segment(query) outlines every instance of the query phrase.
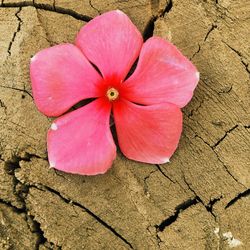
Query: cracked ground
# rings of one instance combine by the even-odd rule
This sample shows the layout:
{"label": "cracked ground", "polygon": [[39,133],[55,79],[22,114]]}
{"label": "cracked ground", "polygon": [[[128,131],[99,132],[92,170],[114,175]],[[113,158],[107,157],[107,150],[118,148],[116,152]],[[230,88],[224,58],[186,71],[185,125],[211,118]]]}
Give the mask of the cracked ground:
{"label": "cracked ground", "polygon": [[[0,249],[28,250],[33,249],[45,250],[50,249],[217,249],[250,249],[250,115],[250,47],[249,43],[250,31],[250,2],[246,0],[152,0],[128,1],[72,0],[36,0],[32,1],[2,0],[0,4],[0,131]],[[29,76],[29,61],[34,54],[44,48],[65,42],[73,42],[76,34],[83,25],[97,15],[112,9],[119,9],[127,13],[146,39],[153,35],[161,36],[171,41],[196,65],[201,74],[201,79],[191,102],[184,109],[184,129],[178,149],[167,165],[150,165],[129,161],[119,153],[111,170],[106,175],[90,177],[72,175],[49,169],[46,150],[46,133],[52,121],[38,112],[33,102]]]}

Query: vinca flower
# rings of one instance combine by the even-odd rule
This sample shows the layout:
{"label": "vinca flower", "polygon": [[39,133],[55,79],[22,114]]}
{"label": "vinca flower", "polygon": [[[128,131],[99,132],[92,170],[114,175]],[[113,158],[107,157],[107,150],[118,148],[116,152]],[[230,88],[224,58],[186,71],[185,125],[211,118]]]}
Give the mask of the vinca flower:
{"label": "vinca flower", "polygon": [[[52,124],[48,132],[47,141],[48,155],[50,166],[61,171],[86,175],[94,175],[104,173],[111,167],[116,155],[116,148],[110,128],[110,116],[113,114],[120,150],[127,158],[145,163],[160,164],[168,162],[177,148],[182,130],[182,114],[181,110],[191,99],[199,78],[199,74],[195,66],[171,43],[158,37],[151,37],[144,44],[141,34],[127,16],[122,12],[117,10],[105,13],[93,19],[82,28],[76,38],[75,44],[61,44],[40,51],[31,59],[30,72],[34,101],[39,111],[50,117],[58,117]],[[76,104],[85,99],[93,100],[84,106],[71,112],[67,112]],[[127,76],[138,57],[139,59],[137,65],[131,76]]]}

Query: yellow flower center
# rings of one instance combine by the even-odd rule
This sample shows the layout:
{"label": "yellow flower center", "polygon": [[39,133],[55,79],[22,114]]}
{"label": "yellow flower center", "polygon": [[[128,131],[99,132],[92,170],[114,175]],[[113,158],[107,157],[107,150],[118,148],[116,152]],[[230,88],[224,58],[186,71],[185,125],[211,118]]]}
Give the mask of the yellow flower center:
{"label": "yellow flower center", "polygon": [[113,101],[117,99],[119,97],[119,93],[117,89],[113,88],[110,88],[110,90],[109,88],[106,94],[106,95],[109,100],[109,101]]}

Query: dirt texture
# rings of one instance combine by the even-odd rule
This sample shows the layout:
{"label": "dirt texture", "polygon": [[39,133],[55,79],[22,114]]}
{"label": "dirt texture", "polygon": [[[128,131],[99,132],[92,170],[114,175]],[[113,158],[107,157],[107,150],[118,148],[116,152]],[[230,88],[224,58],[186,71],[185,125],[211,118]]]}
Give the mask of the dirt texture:
{"label": "dirt texture", "polygon": [[[246,0],[142,0],[138,1],[62,0],[36,0],[32,1],[2,0],[0,6],[0,157],[0,250],[12,249],[21,250],[37,249],[41,250],[54,249],[193,249],[250,249],[250,115],[250,2]],[[201,74],[201,79],[191,102],[184,109],[184,128],[178,149],[172,158],[170,163],[159,166],[139,163],[128,160],[119,152],[111,170],[105,175],[90,177],[72,175],[49,169],[46,148],[46,133],[52,121],[37,111],[33,101],[29,76],[29,61],[34,54],[44,48],[65,42],[74,42],[75,35],[84,24],[99,14],[112,9],[119,9],[127,13],[143,34],[146,39],[154,34],[170,40],[196,65]]]}

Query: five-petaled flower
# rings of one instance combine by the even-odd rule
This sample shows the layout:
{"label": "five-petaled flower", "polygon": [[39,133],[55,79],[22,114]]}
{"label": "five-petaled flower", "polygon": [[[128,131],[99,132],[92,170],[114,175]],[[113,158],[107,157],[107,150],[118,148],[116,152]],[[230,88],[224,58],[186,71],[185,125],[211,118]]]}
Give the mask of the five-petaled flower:
{"label": "five-petaled flower", "polygon": [[[152,37],[143,44],[142,36],[127,16],[122,12],[118,10],[108,12],[93,19],[82,28],[77,36],[75,45],[71,44],[61,44],[38,52],[31,60],[30,71],[34,100],[39,110],[45,115],[54,117],[65,114],[53,122],[48,132],[47,143],[50,166],[62,171],[87,175],[92,175],[104,173],[110,168],[116,156],[116,147],[110,129],[110,115],[113,114],[120,148],[124,155],[130,159],[143,162],[157,164],[166,163],[177,148],[182,129],[182,113],[180,109],[190,101],[199,79],[199,73],[193,64],[177,50],[174,45],[158,37]],[[94,99],[92,102],[74,111],[63,114],[81,100],[90,98]],[[135,70],[131,76],[127,76],[138,56],[139,60]],[[96,71],[94,64],[100,72]]]}

